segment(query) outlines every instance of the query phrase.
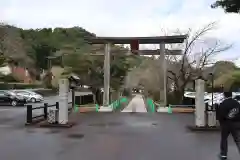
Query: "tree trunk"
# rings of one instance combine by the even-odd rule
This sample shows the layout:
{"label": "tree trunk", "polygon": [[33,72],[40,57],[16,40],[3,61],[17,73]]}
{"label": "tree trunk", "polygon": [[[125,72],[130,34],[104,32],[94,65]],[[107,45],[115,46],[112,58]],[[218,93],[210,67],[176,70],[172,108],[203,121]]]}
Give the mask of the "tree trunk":
{"label": "tree trunk", "polygon": [[91,87],[90,89],[94,95],[95,99],[95,102],[100,105],[102,105],[102,101],[101,98],[102,98],[101,94],[101,90],[102,89],[98,88]]}
{"label": "tree trunk", "polygon": [[177,90],[173,92],[174,98],[174,102],[177,104],[183,104],[184,93],[184,89],[179,89],[181,90]]}

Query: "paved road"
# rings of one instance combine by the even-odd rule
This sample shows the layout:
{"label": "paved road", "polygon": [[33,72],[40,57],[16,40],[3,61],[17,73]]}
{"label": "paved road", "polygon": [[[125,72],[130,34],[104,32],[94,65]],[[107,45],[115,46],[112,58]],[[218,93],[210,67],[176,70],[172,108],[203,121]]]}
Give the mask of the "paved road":
{"label": "paved road", "polygon": [[147,112],[144,101],[142,97],[142,95],[136,95],[131,101],[126,108],[125,108],[120,112]]}
{"label": "paved road", "polygon": [[[183,160],[187,159],[192,160],[217,160],[219,133],[193,133],[186,130],[185,125],[193,121],[193,115],[187,114],[158,114],[138,113],[134,114],[124,113],[95,113],[91,114],[76,114],[72,119],[78,124],[70,129],[57,130],[55,129],[31,128],[25,128],[22,126],[17,126],[13,125],[8,127],[0,127],[0,151],[1,159],[22,160],[31,159],[34,157],[35,160],[68,160],[98,160],[102,159],[107,160],[155,160],[159,159],[164,160]],[[230,139],[229,153],[231,160],[239,160],[239,156],[234,144]]]}

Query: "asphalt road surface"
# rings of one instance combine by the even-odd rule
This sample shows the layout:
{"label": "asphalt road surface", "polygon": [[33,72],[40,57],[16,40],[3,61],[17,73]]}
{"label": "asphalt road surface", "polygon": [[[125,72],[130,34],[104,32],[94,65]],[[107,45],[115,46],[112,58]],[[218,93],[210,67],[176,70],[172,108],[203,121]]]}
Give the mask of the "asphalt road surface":
{"label": "asphalt road surface", "polygon": [[[8,126],[0,126],[0,155],[1,159],[22,160],[30,159],[39,160],[80,160],[98,160],[102,159],[107,160],[213,160],[217,159],[219,140],[219,132],[214,132],[194,133],[186,130],[185,126],[193,121],[193,115],[189,114],[166,114],[134,113],[101,113],[79,114],[72,115],[70,119],[78,124],[69,129],[60,129],[26,128],[22,125],[11,122]],[[231,160],[239,160],[239,155],[234,144],[230,138],[229,147],[229,155]]]}

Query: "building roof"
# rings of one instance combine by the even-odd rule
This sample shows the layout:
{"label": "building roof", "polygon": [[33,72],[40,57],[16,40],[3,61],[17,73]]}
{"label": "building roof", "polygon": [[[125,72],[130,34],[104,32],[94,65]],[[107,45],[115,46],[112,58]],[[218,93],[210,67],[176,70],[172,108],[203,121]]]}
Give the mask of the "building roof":
{"label": "building roof", "polygon": [[131,44],[132,41],[137,40],[139,41],[139,44],[158,44],[163,43],[167,44],[174,43],[183,43],[184,41],[187,37],[187,35],[175,35],[173,36],[164,36],[146,37],[93,37],[88,39],[88,42],[91,44],[104,44],[108,43],[117,44]]}

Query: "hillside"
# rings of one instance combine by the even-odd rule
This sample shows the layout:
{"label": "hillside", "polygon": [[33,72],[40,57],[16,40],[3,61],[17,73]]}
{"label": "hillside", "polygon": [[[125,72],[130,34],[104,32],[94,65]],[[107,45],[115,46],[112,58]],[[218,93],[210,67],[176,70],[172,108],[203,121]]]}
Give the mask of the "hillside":
{"label": "hillside", "polygon": [[[6,25],[0,25],[0,51],[3,55],[9,59],[13,60],[21,66],[26,67],[30,70],[32,76],[38,77],[42,69],[48,69],[48,62],[46,57],[51,56],[57,56],[65,54],[77,53],[78,54],[94,52],[94,51],[103,52],[105,47],[102,45],[95,45],[93,46],[88,44],[87,38],[92,37],[96,35],[80,27],[66,28],[57,28],[53,29],[49,28],[35,29],[23,29],[12,26]],[[126,48],[117,46],[113,46],[113,50],[121,50]],[[59,61],[52,62],[59,65]]]}

